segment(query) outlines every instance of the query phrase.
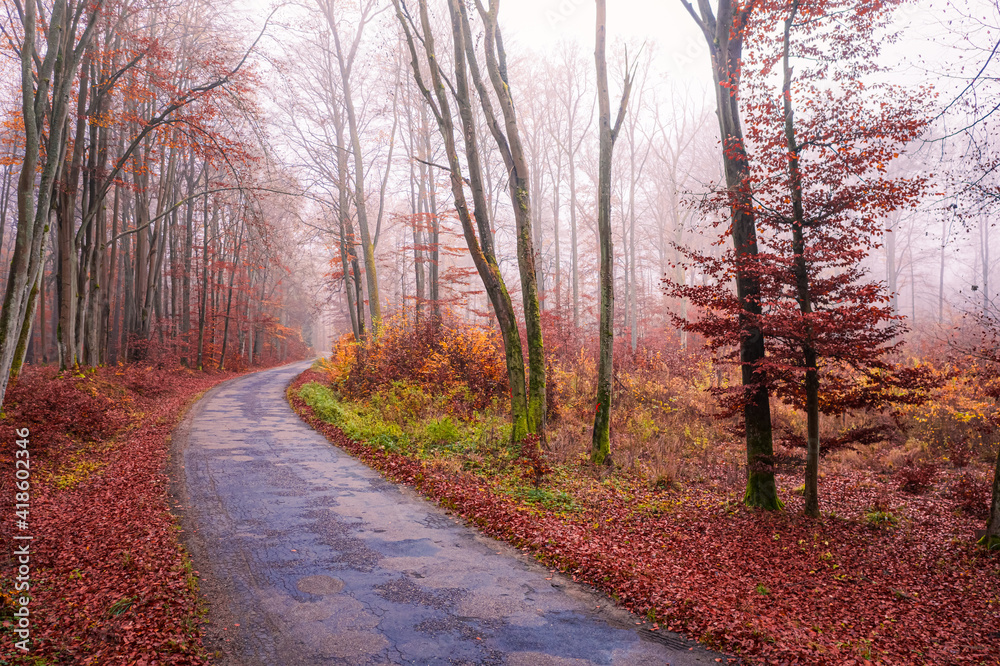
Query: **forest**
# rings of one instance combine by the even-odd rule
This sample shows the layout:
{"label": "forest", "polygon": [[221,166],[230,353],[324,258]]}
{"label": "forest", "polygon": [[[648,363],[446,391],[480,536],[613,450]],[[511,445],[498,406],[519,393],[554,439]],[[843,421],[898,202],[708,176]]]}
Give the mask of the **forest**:
{"label": "forest", "polygon": [[[1000,4],[995,0],[540,0],[312,0],[272,3],[141,0],[0,0],[0,433],[0,535],[0,664],[209,664],[223,651],[180,531],[172,435],[195,400],[252,373],[308,360],[286,390],[292,410],[340,449],[555,572],[592,586],[637,616],[645,631],[672,632],[747,664],[999,664],[1000,648],[1000,277],[991,251],[1000,194]],[[18,584],[17,538],[33,539],[31,595]],[[31,606],[30,649],[22,614]]]}

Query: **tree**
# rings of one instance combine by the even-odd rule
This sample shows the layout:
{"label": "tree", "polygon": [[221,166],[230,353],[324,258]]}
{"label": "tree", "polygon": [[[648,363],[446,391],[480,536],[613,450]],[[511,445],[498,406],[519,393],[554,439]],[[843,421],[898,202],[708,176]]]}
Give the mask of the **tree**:
{"label": "tree", "polygon": [[614,311],[614,266],[611,224],[611,185],[613,148],[627,111],[629,96],[637,68],[630,69],[626,56],[623,90],[616,118],[612,126],[606,55],[606,0],[597,0],[595,60],[596,64],[599,111],[599,185],[597,218],[600,243],[600,305],[598,373],[595,415],[590,459],[596,464],[610,464],[610,423],[613,373]]}
{"label": "tree", "polygon": [[[269,254],[247,196],[210,203],[212,193],[255,190],[251,166],[261,158],[250,145],[256,109],[250,93],[255,79],[246,64],[250,53],[195,2],[177,6],[58,2],[8,5],[21,24],[5,26],[5,45],[22,56],[22,103],[28,101],[34,147],[21,152],[21,213],[17,228],[27,250],[13,254],[1,324],[10,373],[3,371],[4,382],[16,377],[24,360],[47,359],[54,339],[62,368],[119,361],[122,350],[131,361],[151,352],[161,360],[175,353],[185,363],[192,362],[192,290],[199,290],[199,343],[208,358],[221,348],[224,360],[260,358],[268,332],[276,332],[262,319],[274,311],[266,305],[259,306],[259,335],[248,334],[249,289],[273,285],[275,254]],[[55,248],[45,251],[45,226],[54,221]],[[203,196],[205,217],[201,240],[196,218]],[[202,284],[190,278],[198,271],[206,278]],[[31,27],[18,40],[13,30]]]}
{"label": "tree", "polygon": [[[490,300],[502,335],[511,394],[512,440],[523,440],[530,433],[523,353],[515,312],[496,258],[487,202],[470,92],[466,41],[467,37],[460,11],[453,1],[449,2],[454,54],[454,83],[445,76],[437,53],[426,0],[418,0],[419,28],[401,0],[392,1],[409,50],[414,81],[434,117],[445,145],[452,194],[467,246]],[[465,192],[466,180],[459,160],[449,92],[456,102],[463,132],[468,169],[468,183],[474,199],[471,211]],[[423,66],[429,71],[431,86],[425,84]],[[423,45],[423,59],[418,55],[417,42]]]}
{"label": "tree", "polygon": [[[71,103],[71,88],[83,58],[94,36],[103,1],[92,3],[55,0],[46,16],[44,4],[28,2],[19,12],[23,28],[23,38],[20,51],[22,106],[25,135],[25,149],[17,190],[17,228],[14,251],[0,318],[0,401],[3,397],[12,371],[16,374],[25,354],[34,313],[44,257],[51,202],[64,151],[65,136]],[[44,56],[38,44],[38,14],[40,10],[45,39]],[[36,186],[35,177],[40,158],[42,160],[40,180]],[[41,154],[43,138],[46,150]]]}
{"label": "tree", "polygon": [[[580,328],[580,290],[578,236],[578,208],[579,210],[577,179],[578,162],[581,145],[587,137],[593,118],[593,101],[587,110],[587,78],[582,70],[581,57],[575,47],[565,43],[560,50],[560,65],[562,72],[553,88],[554,93],[559,101],[566,120],[564,131],[558,140],[559,149],[567,158],[567,184],[569,191],[569,200],[573,325],[576,330]],[[583,122],[583,113],[588,113],[587,120]]]}
{"label": "tree", "polygon": [[354,196],[364,260],[364,269],[368,291],[369,310],[373,329],[377,332],[381,318],[381,310],[373,239],[369,224],[365,188],[365,171],[360,136],[360,128],[352,90],[351,75],[356,55],[366,26],[378,12],[375,0],[361,3],[360,15],[353,39],[346,51],[342,46],[336,19],[334,15],[334,0],[319,0],[334,40],[336,57],[341,77],[341,91],[348,124],[351,149],[354,159]]}
{"label": "tree", "polygon": [[680,0],[702,32],[710,51],[731,223],[730,232],[734,249],[733,262],[739,311],[739,362],[741,367],[743,392],[742,407],[747,455],[747,488],[744,501],[747,505],[772,510],[781,508],[782,504],[777,495],[773,466],[773,446],[768,379],[760,361],[765,358],[765,340],[754,321],[761,315],[760,282],[751,265],[758,253],[754,208],[751,201],[748,154],[744,143],[739,105],[739,93],[744,34],[755,0],[741,4],[732,0],[720,0],[714,13],[708,0],[698,0],[699,12],[686,0]]}
{"label": "tree", "polygon": [[[975,308],[966,314],[959,330],[960,337],[951,343],[954,348],[973,362],[972,366],[982,389],[995,402],[1000,402],[1000,308],[991,300],[986,307]],[[985,532],[978,542],[990,550],[1000,550],[1000,450],[998,450],[994,471],[989,512]],[[1000,428],[995,411],[992,428]]]}
{"label": "tree", "polygon": [[[769,342],[767,356],[756,363],[778,396],[805,412],[807,419],[805,489],[805,513],[819,516],[818,480],[820,413],[837,414],[849,408],[881,408],[893,402],[914,402],[923,399],[923,373],[891,364],[888,357],[899,345],[902,328],[881,282],[868,281],[863,262],[884,232],[885,218],[894,211],[914,206],[925,190],[924,178],[889,177],[886,167],[926,126],[922,108],[901,86],[868,82],[864,77],[877,71],[875,63],[881,39],[898,2],[881,2],[861,8],[842,0],[783,0],[762,4],[748,26],[747,39],[752,48],[745,65],[747,136],[755,151],[747,172],[754,185],[751,196],[761,242],[758,254],[741,260],[758,281],[760,312],[748,318]],[[720,260],[701,259],[716,285],[684,289],[707,313],[690,328],[704,334],[715,348],[736,343],[742,334],[743,306],[726,291],[727,275],[741,258],[732,250]],[[772,70],[781,67],[780,89],[774,90]],[[729,206],[731,199],[727,193],[715,202]],[[882,101],[877,106],[868,103],[874,93]],[[802,64],[796,72],[792,67],[793,59]]]}
{"label": "tree", "polygon": [[[684,200],[684,193],[698,181],[705,182],[711,180],[708,174],[718,172],[719,164],[712,157],[714,145],[707,145],[712,133],[704,131],[710,120],[709,112],[701,100],[696,100],[688,88],[682,96],[677,88],[672,88],[670,115],[664,119],[660,105],[655,106],[654,128],[661,141],[652,141],[652,148],[657,162],[654,166],[656,198],[653,214],[656,221],[655,244],[659,261],[659,275],[666,276],[673,270],[673,282],[684,285],[689,277],[682,264],[679,249],[690,245],[699,235],[685,233],[695,230],[697,207]],[[677,299],[677,315],[686,321],[688,304],[687,299]],[[663,289],[662,317],[665,324],[670,321],[667,291]],[[680,348],[686,351],[688,344],[687,331],[682,327],[678,327]]]}
{"label": "tree", "polygon": [[488,126],[501,155],[507,172],[509,192],[516,225],[516,244],[528,349],[529,386],[528,391],[528,432],[537,434],[544,441],[546,410],[545,369],[544,347],[538,291],[538,274],[535,264],[537,259],[532,236],[532,207],[530,193],[531,179],[507,72],[507,59],[498,22],[499,3],[490,0],[488,10],[480,0],[475,2],[485,30],[484,49],[487,72],[502,113],[503,125],[493,111],[489,93],[482,80],[474,51],[470,25],[464,4],[458,0],[452,0],[449,6],[453,15],[460,18],[470,72]]}
{"label": "tree", "polygon": [[[973,361],[976,374],[985,393],[995,401],[1000,400],[1000,314],[996,297],[991,291],[991,270],[996,262],[990,262],[990,235],[997,205],[1000,201],[1000,156],[996,151],[998,100],[996,60],[1000,52],[1000,42],[996,31],[1000,17],[1000,2],[992,0],[989,13],[979,4],[955,2],[949,3],[957,15],[955,32],[962,36],[955,49],[961,53],[955,61],[962,63],[964,68],[950,75],[961,84],[960,90],[942,109],[939,116],[949,121],[952,128],[941,140],[961,142],[949,165],[955,198],[948,212],[966,225],[975,220],[978,233],[976,253],[982,273],[973,276],[973,290],[979,292],[964,318],[960,331],[966,335],[954,346]],[[993,480],[989,515],[985,533],[979,542],[991,550],[1000,549],[1000,451],[998,451]],[[976,63],[970,77],[964,67],[971,60]],[[991,425],[995,430],[1000,424],[995,422]]]}

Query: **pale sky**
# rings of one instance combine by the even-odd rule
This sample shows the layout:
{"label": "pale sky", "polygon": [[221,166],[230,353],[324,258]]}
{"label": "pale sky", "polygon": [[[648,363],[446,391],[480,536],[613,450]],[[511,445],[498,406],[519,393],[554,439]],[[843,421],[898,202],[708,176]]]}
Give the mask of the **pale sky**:
{"label": "pale sky", "polygon": [[[689,15],[678,0],[610,0],[607,10],[607,24],[610,59],[612,46],[618,38],[637,45],[646,42],[657,44],[657,54],[662,63],[660,68],[680,78],[700,78],[709,81],[711,75],[707,49],[702,35]],[[578,41],[586,52],[592,52],[595,38],[595,0],[503,0],[500,7],[500,18],[506,42],[527,44],[537,49],[554,45],[565,38]]]}
{"label": "pale sky", "polygon": [[[595,29],[595,0],[502,0],[500,14],[505,33],[516,34],[531,42],[541,44],[554,42],[563,37],[574,37],[587,44],[593,44]],[[663,43],[686,37],[701,38],[693,21],[677,0],[613,0],[608,3],[607,18],[609,38],[620,37],[644,39],[654,38]]]}

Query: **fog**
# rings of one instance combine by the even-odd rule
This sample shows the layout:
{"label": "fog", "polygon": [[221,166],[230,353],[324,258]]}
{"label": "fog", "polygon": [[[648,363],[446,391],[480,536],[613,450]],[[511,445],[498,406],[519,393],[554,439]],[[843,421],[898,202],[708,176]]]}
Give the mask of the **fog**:
{"label": "fog", "polygon": [[[75,44],[108,54],[100,66],[82,51],[78,73],[89,72],[90,95],[78,103],[81,78],[69,80],[64,133],[67,146],[84,146],[74,171],[54,172],[61,191],[73,194],[53,208],[66,221],[42,243],[41,265],[25,266],[26,276],[41,274],[41,308],[35,308],[29,360],[114,357],[128,346],[128,334],[165,341],[180,333],[193,346],[197,320],[231,320],[233,303],[244,310],[235,343],[249,359],[256,330],[277,333],[291,321],[318,348],[328,348],[332,336],[369,329],[381,317],[441,314],[491,325],[494,313],[456,212],[444,136],[416,80],[402,25],[415,32],[417,47],[433,36],[459,139],[456,154],[470,198],[468,142],[463,140],[455,97],[453,32],[444,1],[428,0],[429,35],[424,35],[416,2],[401,3],[403,23],[389,0],[157,5],[127,15],[102,5],[84,16]],[[876,63],[810,81],[812,94],[836,97],[848,83],[871,87],[858,110],[878,109],[888,85],[921,124],[919,135],[901,142],[885,173],[893,178],[927,180],[917,199],[879,213],[879,232],[862,262],[915,334],[949,326],[967,311],[993,306],[997,294],[994,205],[997,198],[995,142],[997,5],[990,2],[901,3],[871,36],[881,44]],[[610,103],[616,110],[627,72],[635,76],[614,153],[610,209],[617,298],[615,331],[632,339],[675,329],[671,315],[687,316],[687,300],[664,295],[662,280],[694,286],[712,279],[683,253],[720,256],[727,215],[701,204],[725,185],[710,56],[704,36],[681,1],[620,0],[607,10]],[[597,325],[599,241],[597,225],[598,135],[594,3],[581,0],[509,0],[499,5],[499,24],[517,132],[524,154],[535,272],[541,308],[591,332]],[[482,97],[500,114],[500,100],[488,83],[472,103],[490,239],[508,292],[520,286],[516,215],[507,192],[510,170],[491,132]],[[10,267],[17,250],[16,184],[25,157],[18,55],[25,28],[9,2],[4,21],[2,172],[0,176],[1,260]],[[740,104],[751,162],[765,153],[753,115],[779,81],[780,68],[759,71],[760,58],[781,44],[752,23]],[[485,80],[484,22],[470,5],[471,47]],[[814,72],[816,61],[792,52],[793,71]],[[798,112],[807,123],[821,114],[816,97]],[[73,279],[87,288],[74,299],[61,295]],[[202,279],[218,287],[208,298],[193,292]],[[430,86],[428,63],[421,50],[416,69]],[[37,184],[44,188],[46,149],[42,145]],[[73,320],[77,335],[65,344],[60,336]],[[217,332],[219,353],[231,334]],[[91,201],[78,195],[95,186]]]}

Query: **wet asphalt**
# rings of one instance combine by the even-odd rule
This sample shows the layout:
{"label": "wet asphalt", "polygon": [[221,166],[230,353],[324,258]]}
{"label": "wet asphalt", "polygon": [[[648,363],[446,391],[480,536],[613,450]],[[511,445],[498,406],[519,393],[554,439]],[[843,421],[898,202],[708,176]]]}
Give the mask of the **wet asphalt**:
{"label": "wet asphalt", "polygon": [[285,402],[286,385],[310,364],[306,362],[246,375],[216,387],[194,405],[173,435],[172,488],[184,538],[210,609],[205,641],[223,666],[342,664],[471,664],[524,666],[709,664],[721,657],[675,635],[637,631],[637,619],[592,589],[552,573],[517,550],[484,536],[407,488],[390,483],[304,424]]}

